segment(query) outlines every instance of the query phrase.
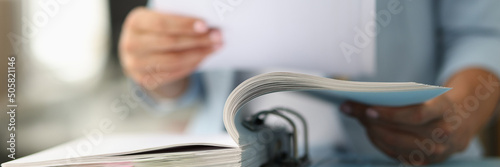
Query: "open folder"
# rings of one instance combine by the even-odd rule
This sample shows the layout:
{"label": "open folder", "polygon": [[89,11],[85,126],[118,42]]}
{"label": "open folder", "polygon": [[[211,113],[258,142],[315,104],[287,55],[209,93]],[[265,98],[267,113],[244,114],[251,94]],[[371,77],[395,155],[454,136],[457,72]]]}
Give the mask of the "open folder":
{"label": "open folder", "polygon": [[[370,105],[399,106],[418,104],[442,94],[451,88],[434,86],[410,82],[362,82],[344,81],[297,73],[276,72],[256,76],[247,80],[234,89],[226,101],[222,119],[229,135],[205,136],[140,135],[105,137],[96,145],[92,145],[90,140],[85,138],[22,158],[2,164],[3,167],[26,166],[63,166],[67,165],[84,166],[122,166],[126,165],[143,166],[258,166],[269,162],[277,143],[270,142],[263,143],[258,140],[253,140],[259,132],[258,128],[252,128],[254,125],[247,126],[243,123],[247,120],[238,110],[244,105],[251,100],[263,95],[275,92],[286,91],[315,90],[329,92],[340,98],[356,101]],[[287,136],[287,133],[271,133],[275,135],[274,139],[279,139],[283,136]]]}

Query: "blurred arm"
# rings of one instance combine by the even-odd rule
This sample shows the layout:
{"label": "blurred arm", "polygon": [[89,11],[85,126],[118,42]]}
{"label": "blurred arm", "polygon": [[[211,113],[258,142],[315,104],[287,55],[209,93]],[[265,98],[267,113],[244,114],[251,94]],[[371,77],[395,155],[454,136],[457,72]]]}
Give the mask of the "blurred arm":
{"label": "blurred arm", "polygon": [[182,91],[182,94],[178,95],[177,98],[162,98],[155,94],[153,94],[137,84],[132,81],[134,89],[138,90],[141,95],[143,102],[150,108],[158,112],[167,113],[194,105],[196,102],[200,102],[203,100],[204,94],[202,86],[202,78],[200,73],[194,73],[189,77],[185,87],[185,91]]}
{"label": "blurred arm", "polygon": [[455,74],[464,69],[474,67],[486,70],[494,74],[498,78],[500,75],[500,18],[500,1],[494,0],[479,0],[475,1],[459,0],[444,0],[439,2],[439,18],[440,27],[443,37],[443,48],[444,54],[442,67],[438,79],[438,83],[443,84],[451,78]]}

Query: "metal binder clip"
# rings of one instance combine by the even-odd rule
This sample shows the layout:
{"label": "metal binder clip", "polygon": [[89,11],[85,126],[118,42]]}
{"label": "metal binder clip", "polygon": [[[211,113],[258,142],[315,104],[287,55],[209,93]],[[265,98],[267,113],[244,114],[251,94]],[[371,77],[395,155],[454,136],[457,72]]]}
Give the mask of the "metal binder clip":
{"label": "metal binder clip", "polygon": [[[292,132],[280,133],[275,133],[280,136],[276,141],[269,146],[273,148],[269,152],[272,157],[267,163],[261,166],[297,166],[295,167],[304,166],[308,166],[310,163],[308,156],[309,156],[308,137],[307,124],[305,120],[301,115],[294,111],[290,109],[284,108],[275,108],[271,110],[258,112],[242,123],[245,127],[252,131],[257,131],[261,130],[265,128],[273,128],[265,125],[265,121],[268,115],[274,115],[282,118],[290,124],[292,128]],[[282,113],[285,112],[295,116],[300,119],[303,125],[304,133],[304,155],[301,157],[299,157],[298,148],[298,138],[297,129],[295,123],[286,115]]]}

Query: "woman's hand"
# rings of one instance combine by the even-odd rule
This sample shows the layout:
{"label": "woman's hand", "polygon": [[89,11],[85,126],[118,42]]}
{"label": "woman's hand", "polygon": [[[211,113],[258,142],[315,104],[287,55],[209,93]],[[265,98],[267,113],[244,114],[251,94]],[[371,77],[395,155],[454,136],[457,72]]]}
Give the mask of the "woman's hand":
{"label": "woman's hand", "polygon": [[126,74],[154,95],[166,98],[174,98],[182,94],[187,86],[188,80],[188,76],[196,69],[200,62],[210,54],[222,46],[222,37],[220,31],[208,28],[204,21],[194,18],[155,12],[139,6],[128,15],[124,24],[121,36],[119,48],[121,63]]}
{"label": "woman's hand", "polygon": [[341,110],[345,113],[358,119],[365,127],[370,140],[382,151],[388,155],[404,163],[415,165],[421,165],[443,161],[453,154],[465,150],[471,140],[489,120],[498,102],[499,96],[499,81],[494,75],[486,71],[477,69],[469,69],[455,75],[446,85],[453,88],[453,89],[446,93],[422,104],[400,107],[368,106],[363,104],[352,102],[346,102],[341,106]]}

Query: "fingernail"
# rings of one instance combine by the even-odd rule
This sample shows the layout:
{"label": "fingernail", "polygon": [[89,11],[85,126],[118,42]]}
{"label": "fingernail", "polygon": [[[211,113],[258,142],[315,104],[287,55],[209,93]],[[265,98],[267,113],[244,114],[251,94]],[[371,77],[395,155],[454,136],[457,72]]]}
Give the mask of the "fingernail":
{"label": "fingernail", "polygon": [[208,31],[208,27],[204,22],[200,21],[196,21],[193,26],[195,32],[200,33],[204,33]]}
{"label": "fingernail", "polygon": [[375,119],[379,117],[379,115],[377,111],[373,109],[369,108],[366,110],[366,115],[370,118]]}
{"label": "fingernail", "polygon": [[340,108],[342,112],[346,113],[347,114],[351,114],[352,112],[352,108],[348,105],[346,104],[342,104]]}
{"label": "fingernail", "polygon": [[210,40],[214,43],[221,43],[222,41],[221,33],[218,31],[214,31],[210,33]]}

